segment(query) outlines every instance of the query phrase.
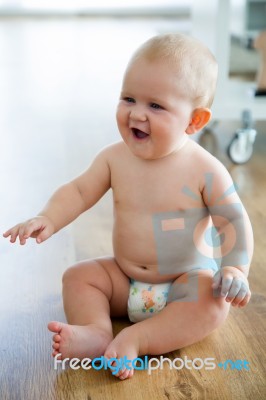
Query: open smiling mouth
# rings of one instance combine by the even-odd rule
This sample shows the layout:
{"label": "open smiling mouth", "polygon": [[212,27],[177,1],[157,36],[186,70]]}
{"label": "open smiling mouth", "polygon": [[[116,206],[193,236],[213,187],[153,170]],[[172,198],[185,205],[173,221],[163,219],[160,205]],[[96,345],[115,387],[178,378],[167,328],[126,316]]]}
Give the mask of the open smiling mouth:
{"label": "open smiling mouth", "polygon": [[148,137],[149,135],[146,133],[138,129],[134,128],[132,128],[132,132],[135,138],[142,140]]}

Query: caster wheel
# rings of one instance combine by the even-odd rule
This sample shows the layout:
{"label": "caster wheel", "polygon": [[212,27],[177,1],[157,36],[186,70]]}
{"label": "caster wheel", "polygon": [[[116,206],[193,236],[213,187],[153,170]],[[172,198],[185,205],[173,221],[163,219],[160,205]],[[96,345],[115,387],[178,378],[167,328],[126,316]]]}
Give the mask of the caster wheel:
{"label": "caster wheel", "polygon": [[237,131],[231,142],[228,147],[228,155],[232,162],[236,164],[243,164],[247,162],[251,158],[253,151],[253,144],[255,140],[256,135],[256,131],[253,129],[244,129]]}

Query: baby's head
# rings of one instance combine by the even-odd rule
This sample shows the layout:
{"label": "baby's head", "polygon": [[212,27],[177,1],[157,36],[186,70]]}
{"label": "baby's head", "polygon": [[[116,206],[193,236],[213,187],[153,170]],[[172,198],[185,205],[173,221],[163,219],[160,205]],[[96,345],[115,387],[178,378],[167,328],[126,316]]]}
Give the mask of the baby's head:
{"label": "baby's head", "polygon": [[169,74],[173,74],[173,79],[179,81],[178,85],[191,99],[194,104],[195,108],[204,107],[210,108],[212,104],[215,92],[217,80],[218,70],[216,59],[206,46],[196,39],[190,36],[177,33],[172,34],[167,34],[153,37],[147,41],[140,47],[136,51],[129,62],[128,67],[140,59],[144,59],[151,63],[162,62],[169,67]]}
{"label": "baby's head", "polygon": [[206,47],[195,39],[181,34],[168,34],[152,38],[143,44],[133,55],[126,69],[122,85],[120,99],[117,109],[117,122],[120,133],[124,141],[135,155],[147,159],[155,159],[163,157],[177,151],[187,139],[187,135],[197,132],[207,124],[211,116],[210,107],[213,100],[217,77],[217,64],[214,57]]}

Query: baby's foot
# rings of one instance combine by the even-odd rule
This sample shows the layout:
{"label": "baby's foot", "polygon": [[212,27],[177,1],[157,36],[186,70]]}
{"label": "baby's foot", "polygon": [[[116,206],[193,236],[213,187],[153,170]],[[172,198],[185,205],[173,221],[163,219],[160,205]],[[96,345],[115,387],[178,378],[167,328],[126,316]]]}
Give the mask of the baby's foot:
{"label": "baby's foot", "polygon": [[54,357],[59,354],[62,355],[57,357],[60,360],[67,358],[73,358],[75,357],[80,359],[87,358],[93,359],[94,358],[103,355],[108,345],[114,337],[109,333],[93,324],[83,326],[66,324],[59,322],[53,321],[48,324],[48,329],[56,334],[53,337],[53,351],[52,356]]}
{"label": "baby's foot", "polygon": [[[138,357],[139,351],[139,337],[131,329],[131,327],[122,330],[109,345],[104,353],[104,357],[108,359],[115,358],[119,360],[124,358],[122,357],[127,357],[127,360],[133,360]],[[122,367],[120,371],[114,375],[122,380],[132,377],[134,373],[134,369],[132,367],[130,362],[127,367]],[[113,367],[118,366],[114,360]],[[116,371],[114,368],[112,372]],[[128,368],[131,366],[131,369]]]}

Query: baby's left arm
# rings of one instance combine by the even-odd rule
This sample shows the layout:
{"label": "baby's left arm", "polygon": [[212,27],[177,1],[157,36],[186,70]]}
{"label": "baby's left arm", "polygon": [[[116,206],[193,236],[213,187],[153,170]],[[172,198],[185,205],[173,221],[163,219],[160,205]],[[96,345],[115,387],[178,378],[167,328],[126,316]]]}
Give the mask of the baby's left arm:
{"label": "baby's left arm", "polygon": [[221,267],[215,275],[213,279],[213,288],[219,291],[220,295],[233,305],[243,307],[249,302],[251,295],[247,278],[250,264],[253,252],[253,234],[250,221],[246,211],[235,189],[230,175],[223,165],[218,162],[213,164],[212,173],[206,173],[204,188],[202,192],[204,202],[208,208],[215,228],[220,239]]}

